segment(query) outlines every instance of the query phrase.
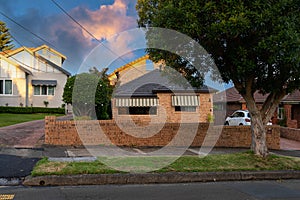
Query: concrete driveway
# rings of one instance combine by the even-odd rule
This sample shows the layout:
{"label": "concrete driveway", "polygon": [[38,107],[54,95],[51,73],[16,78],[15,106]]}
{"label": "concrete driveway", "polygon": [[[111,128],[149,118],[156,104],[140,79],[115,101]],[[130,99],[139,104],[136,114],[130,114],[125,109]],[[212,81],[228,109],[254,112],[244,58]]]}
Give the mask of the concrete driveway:
{"label": "concrete driveway", "polygon": [[28,148],[33,148],[40,147],[43,143],[44,131],[44,127],[45,123],[44,120],[38,120],[36,121],[27,122],[23,123],[9,126],[0,128],[0,146],[3,147]]}
{"label": "concrete driveway", "polygon": [[[39,148],[43,145],[44,139],[44,128],[45,124],[44,120],[37,120],[35,121],[27,122],[9,126],[0,128],[0,147],[5,147],[26,148]],[[72,118],[72,115],[66,115],[68,116],[63,116],[58,118],[58,120],[67,120]]]}

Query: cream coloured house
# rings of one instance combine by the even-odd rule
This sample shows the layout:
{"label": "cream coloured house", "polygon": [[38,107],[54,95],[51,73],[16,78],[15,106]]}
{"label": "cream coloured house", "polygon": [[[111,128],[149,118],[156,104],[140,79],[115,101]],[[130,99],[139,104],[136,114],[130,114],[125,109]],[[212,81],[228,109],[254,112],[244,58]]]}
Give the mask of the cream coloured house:
{"label": "cream coloured house", "polygon": [[49,102],[48,107],[61,107],[63,103],[62,97],[64,86],[70,73],[61,67],[62,66],[66,57],[60,53],[46,45],[43,45],[36,48],[21,47],[14,50],[0,52],[0,106],[26,106],[43,107],[45,106],[44,101]]}

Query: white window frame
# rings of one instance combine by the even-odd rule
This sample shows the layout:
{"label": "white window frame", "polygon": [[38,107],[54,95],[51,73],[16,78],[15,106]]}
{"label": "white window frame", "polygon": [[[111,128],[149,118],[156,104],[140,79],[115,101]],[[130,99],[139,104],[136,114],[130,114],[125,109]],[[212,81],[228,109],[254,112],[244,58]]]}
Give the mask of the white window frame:
{"label": "white window frame", "polygon": [[278,106],[277,111],[277,119],[281,119],[280,120],[284,119],[285,115],[284,117],[285,113],[284,115],[284,107]]}
{"label": "white window frame", "polygon": [[[33,95],[35,96],[55,96],[55,86],[51,86],[39,85],[34,85],[33,88]],[[42,94],[42,87],[44,86],[47,88],[46,92],[47,90],[47,94]],[[49,87],[53,87],[53,95],[51,94],[49,95]],[[35,88],[38,87],[39,87],[39,94],[35,94]]]}
{"label": "white window frame", "polygon": [[[3,91],[3,94],[0,94],[0,96],[12,96],[13,94],[13,80],[11,79],[3,79],[1,78],[0,80],[3,81],[3,89],[2,87]],[[6,88],[4,87],[6,87],[5,84],[6,81],[11,81],[11,94],[6,94],[5,91]]]}
{"label": "white window frame", "polygon": [[[197,106],[174,106],[175,112],[186,112],[193,113],[197,112]],[[178,109],[180,110],[177,110]]]}

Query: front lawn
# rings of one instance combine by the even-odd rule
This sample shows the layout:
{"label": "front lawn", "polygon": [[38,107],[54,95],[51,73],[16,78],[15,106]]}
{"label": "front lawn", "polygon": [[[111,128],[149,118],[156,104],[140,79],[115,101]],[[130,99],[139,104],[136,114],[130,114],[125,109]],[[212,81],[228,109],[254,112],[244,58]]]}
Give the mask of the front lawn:
{"label": "front lawn", "polygon": [[60,116],[64,116],[61,114],[50,114],[44,113],[26,114],[20,114],[4,113],[0,113],[0,127],[8,126],[11,125],[26,122],[36,120],[44,119],[46,115],[47,116],[51,115]]}
{"label": "front lawn", "polygon": [[[157,173],[172,172],[201,172],[224,171],[251,171],[274,170],[300,170],[300,160],[282,156],[270,155],[266,158],[261,158],[256,156],[251,152],[243,152],[243,153],[211,155],[201,158],[197,156],[184,156],[178,159],[173,163],[168,166],[156,171]],[[32,172],[32,176],[53,175],[64,175],[87,174],[104,174],[119,173],[122,172],[111,168],[102,163],[100,160],[106,162],[105,159],[111,159],[111,162],[115,162],[113,166],[118,166],[119,169],[134,169],[133,172],[137,169],[148,169],[153,167],[154,162],[159,161],[158,157],[133,157],[121,158],[116,157],[112,158],[100,158],[93,162],[56,162],[50,161],[46,158],[39,161]],[[161,162],[165,161],[168,157],[161,157]]]}

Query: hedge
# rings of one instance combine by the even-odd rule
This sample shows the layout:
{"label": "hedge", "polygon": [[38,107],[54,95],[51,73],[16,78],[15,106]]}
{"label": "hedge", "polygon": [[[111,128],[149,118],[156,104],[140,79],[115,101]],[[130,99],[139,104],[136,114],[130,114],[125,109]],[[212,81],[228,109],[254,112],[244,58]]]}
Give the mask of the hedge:
{"label": "hedge", "polygon": [[7,113],[24,114],[41,113],[48,113],[65,114],[65,109],[63,108],[55,108],[37,107],[16,107],[0,106],[0,113]]}

